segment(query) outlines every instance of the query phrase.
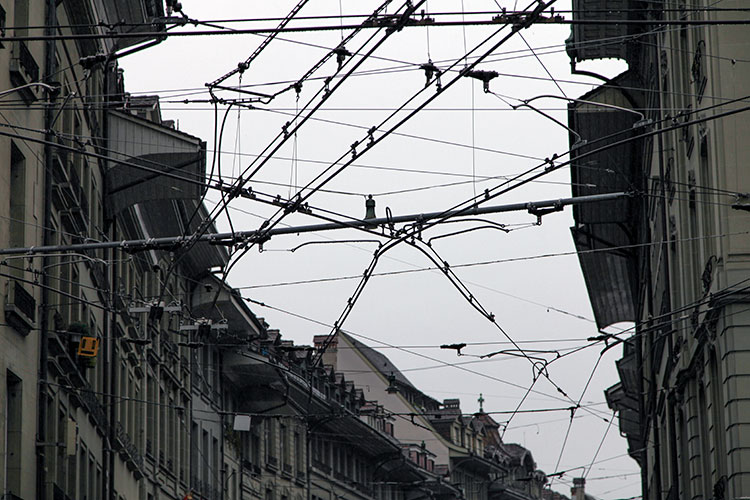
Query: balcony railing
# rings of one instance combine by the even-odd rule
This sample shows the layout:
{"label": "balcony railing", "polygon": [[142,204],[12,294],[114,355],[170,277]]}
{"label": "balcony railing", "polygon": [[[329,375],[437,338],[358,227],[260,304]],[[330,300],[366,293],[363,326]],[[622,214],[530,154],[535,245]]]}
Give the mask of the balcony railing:
{"label": "balcony railing", "polygon": [[145,475],[144,470],[144,464],[143,457],[139,452],[136,446],[122,424],[118,421],[115,425],[115,446],[119,451],[121,456],[125,461],[128,468],[139,479]]}
{"label": "balcony railing", "polygon": [[331,467],[322,462],[317,460],[313,460],[312,464],[314,468],[315,468],[324,473],[325,474],[330,474],[331,472]]}
{"label": "balcony railing", "polygon": [[17,46],[18,50],[17,57],[22,68],[27,74],[32,82],[38,81],[39,77],[39,67],[25,42],[19,41]]}
{"label": "balcony railing", "polygon": [[103,406],[90,388],[86,390],[80,391],[80,394],[85,406],[88,410],[91,417],[95,422],[98,425],[106,431],[108,427],[108,420]]}

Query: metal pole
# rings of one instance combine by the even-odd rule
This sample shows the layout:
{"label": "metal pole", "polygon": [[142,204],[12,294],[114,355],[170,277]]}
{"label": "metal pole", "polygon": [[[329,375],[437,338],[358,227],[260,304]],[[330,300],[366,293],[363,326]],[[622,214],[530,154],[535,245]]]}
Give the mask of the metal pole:
{"label": "metal pole", "polygon": [[[388,217],[381,217],[362,220],[340,221],[320,224],[274,228],[269,230],[257,230],[202,234],[197,238],[197,242],[206,242],[211,244],[228,245],[248,240],[265,241],[276,235],[294,234],[352,228],[372,227],[398,223],[415,222],[420,223],[435,219],[519,211],[528,211],[533,214],[537,211],[545,211],[551,209],[561,209],[566,206],[610,201],[633,196],[633,193],[617,192],[604,194],[509,204],[505,205],[482,207]],[[82,243],[67,245],[49,245],[34,247],[0,249],[0,255],[34,255],[47,253],[119,248],[124,251],[138,251],[175,248],[191,241],[191,237],[177,236],[145,239]]]}

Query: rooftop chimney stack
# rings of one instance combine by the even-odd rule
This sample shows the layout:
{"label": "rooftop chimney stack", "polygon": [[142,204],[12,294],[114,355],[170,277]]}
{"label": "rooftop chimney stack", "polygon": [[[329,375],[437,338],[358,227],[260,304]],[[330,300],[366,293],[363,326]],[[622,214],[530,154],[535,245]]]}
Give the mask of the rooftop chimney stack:
{"label": "rooftop chimney stack", "polygon": [[580,478],[573,478],[573,486],[571,489],[571,494],[572,500],[585,500],[585,478]]}

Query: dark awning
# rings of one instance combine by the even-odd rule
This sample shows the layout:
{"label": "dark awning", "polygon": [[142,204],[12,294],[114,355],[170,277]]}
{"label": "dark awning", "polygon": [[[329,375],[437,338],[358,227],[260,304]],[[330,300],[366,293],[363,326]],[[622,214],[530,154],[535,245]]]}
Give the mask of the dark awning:
{"label": "dark awning", "polygon": [[[144,226],[145,238],[158,238],[194,234],[209,217],[204,205],[197,199],[186,200],[154,199],[136,205]],[[191,276],[198,276],[213,268],[225,266],[228,261],[228,253],[225,247],[203,243],[196,243],[183,257],[183,262]],[[208,232],[215,232],[215,224],[209,224]],[[195,216],[191,218],[194,212]]]}
{"label": "dark awning", "polygon": [[606,250],[629,244],[630,240],[624,230],[616,224],[593,224],[572,227],[571,231],[597,326],[601,329],[619,322],[635,320],[634,291],[633,277],[636,273],[634,260],[627,249]]}
{"label": "dark awning", "polygon": [[[155,200],[199,199],[202,193],[203,187],[194,181],[203,181],[205,173],[205,143],[198,138],[126,113],[114,112],[108,114],[109,119],[110,141],[109,148],[116,152],[106,173],[106,207],[109,216],[116,215],[124,209],[143,202]],[[175,176],[184,177],[187,181],[182,181]]]}
{"label": "dark awning", "polygon": [[611,22],[628,19],[629,14],[628,9],[631,5],[631,0],[573,0],[573,20],[596,21],[607,21],[606,23],[574,24],[571,29],[571,36],[566,41],[566,50],[570,58],[575,61],[581,61],[590,59],[613,58],[625,59],[626,41],[625,37],[628,33],[628,25]]}
{"label": "dark awning", "polygon": [[[630,86],[630,75],[626,72],[614,79],[611,84],[603,85],[582,96],[569,107],[569,127],[581,137],[571,134],[571,171],[572,193],[575,197],[634,190],[639,186],[642,141],[628,141],[636,132],[633,125],[643,116],[632,109],[639,96],[623,90]],[[618,322],[635,320],[634,283],[636,272],[634,253],[630,247],[635,242],[632,222],[634,218],[633,200],[628,197],[615,200],[597,203],[575,205],[572,211],[576,224],[571,230],[597,325],[600,329]],[[621,141],[627,141],[622,144],[605,149],[600,149]]]}
{"label": "dark awning", "polygon": [[[640,119],[636,113],[609,108],[595,104],[575,103],[569,107],[569,127],[578,133],[586,143],[575,148],[575,139],[571,140],[572,151],[571,155],[572,165],[571,170],[572,192],[574,197],[633,190],[640,157],[639,153],[640,141],[632,141],[596,152],[606,146],[629,139],[634,136],[633,125]],[[625,222],[631,219],[630,201],[627,197],[616,200],[592,204],[578,204],[573,207],[574,219],[580,224]],[[629,108],[630,104],[619,89],[604,86],[582,97],[583,100]]]}
{"label": "dark awning", "polygon": [[203,317],[216,321],[225,320],[227,327],[226,335],[236,339],[259,338],[264,330],[263,325],[249,308],[238,290],[233,289],[213,274],[208,274],[198,282],[192,293],[191,312],[194,317]]}
{"label": "dark awning", "polygon": [[[194,182],[188,182],[202,179],[200,175],[204,157],[203,152],[186,153],[180,152],[147,154],[127,161],[158,172],[142,170],[132,166],[119,163],[112,167],[107,174],[107,185],[108,207],[112,214],[117,214],[122,210],[135,204],[153,200],[178,199],[196,199],[200,197],[202,188]],[[162,176],[160,172],[185,176],[188,181]]]}
{"label": "dark awning", "polygon": [[[105,13],[115,32],[120,33],[151,33],[165,31],[165,23],[155,21],[165,15],[162,1],[142,0],[133,1],[109,0],[103,0],[105,7]],[[108,47],[109,50],[119,50],[157,37],[151,36],[125,37],[116,39],[112,42],[114,47]],[[123,23],[119,27],[118,23]]]}

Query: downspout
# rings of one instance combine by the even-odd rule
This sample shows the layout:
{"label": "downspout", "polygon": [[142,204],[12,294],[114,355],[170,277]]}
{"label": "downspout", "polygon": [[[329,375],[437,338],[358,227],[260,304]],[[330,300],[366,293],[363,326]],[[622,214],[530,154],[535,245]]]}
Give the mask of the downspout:
{"label": "downspout", "polygon": [[[39,380],[37,386],[37,404],[38,410],[36,446],[36,497],[42,499],[46,498],[46,458],[45,453],[47,436],[45,427],[47,418],[46,406],[47,394],[47,380],[48,334],[49,324],[48,317],[50,280],[46,273],[42,273],[40,337],[40,358],[38,370]],[[51,132],[54,116],[53,96],[48,93],[48,99],[45,106],[44,117],[45,139],[47,141],[44,147],[44,183],[43,244],[51,244],[51,212],[53,151],[51,145],[54,137]],[[56,44],[54,40],[48,40],[45,45],[45,81],[49,84],[55,72],[56,66]],[[50,36],[54,35],[54,28],[57,23],[56,16],[56,0],[48,0],[45,27],[45,35]],[[45,256],[42,260],[42,269],[46,268],[49,263],[49,258]]]}
{"label": "downspout", "polygon": [[[103,468],[104,472],[101,485],[104,499],[112,499],[112,486],[109,480],[111,472],[110,464],[113,460],[112,451],[111,429],[114,423],[108,415],[105,438],[105,445],[103,448]],[[114,394],[109,386],[110,375],[109,371],[113,365],[110,361],[110,348],[114,341],[110,332],[110,313],[105,310],[103,316],[103,330],[105,337],[103,340],[102,356],[105,364],[103,371],[102,383],[104,390],[107,394]],[[110,283],[109,297],[106,298],[105,304],[114,309],[114,300],[112,283]],[[109,262],[114,262],[114,249],[105,250],[105,259]],[[111,400],[108,400],[109,406],[113,406]],[[107,276],[108,281],[112,276]]]}
{"label": "downspout", "polygon": [[306,500],[311,500],[312,498],[311,489],[312,485],[312,481],[311,477],[312,473],[312,464],[311,460],[312,444],[312,428],[309,424],[309,415],[308,413],[305,426],[306,442],[306,475],[307,473],[306,482]]}
{"label": "downspout", "polygon": [[675,408],[677,404],[677,398],[675,393],[673,390],[667,398],[668,410],[668,427],[670,438],[669,448],[671,465],[670,469],[672,486],[670,490],[674,489],[673,498],[679,498],[679,486],[678,463],[678,455],[676,439],[676,413]]}
{"label": "downspout", "polygon": [[[116,439],[115,424],[117,418],[116,409],[118,386],[117,351],[114,334],[117,323],[117,296],[118,264],[110,265],[111,270],[109,278],[111,308],[110,313],[109,327],[110,347],[108,368],[105,372],[109,384],[107,388],[109,396],[109,427],[108,431],[109,449],[108,494],[105,498],[116,500],[115,489],[116,470],[115,466],[117,454],[112,450]],[[108,111],[112,100],[116,99],[117,81],[117,66],[109,56],[103,63],[103,81],[102,132],[103,154],[109,155],[109,136],[110,132]],[[117,219],[113,213],[110,219],[105,222],[109,227],[110,238],[113,242],[118,238]],[[106,163],[103,178],[102,196],[106,199],[106,182],[107,170],[110,166]],[[111,249],[110,257],[114,263],[116,255],[115,249]],[[102,203],[103,209],[106,217],[107,203]]]}
{"label": "downspout", "polygon": [[[117,323],[116,308],[115,309],[116,295],[117,271],[118,267],[116,264],[111,266],[111,278],[110,287],[112,303],[112,308],[110,312],[110,340],[112,348],[110,353],[110,357],[107,370],[109,383],[108,389],[109,397],[109,421],[108,438],[110,446],[108,480],[108,495],[109,500],[117,500],[114,495],[115,487],[115,455],[112,450],[116,436],[115,433],[116,409],[116,391],[117,383],[116,378],[117,370],[116,353],[114,337],[114,330]],[[117,234],[115,219],[111,220],[111,234],[114,239]],[[104,122],[106,123],[106,106]],[[112,250],[112,257],[114,257],[114,250]]]}

